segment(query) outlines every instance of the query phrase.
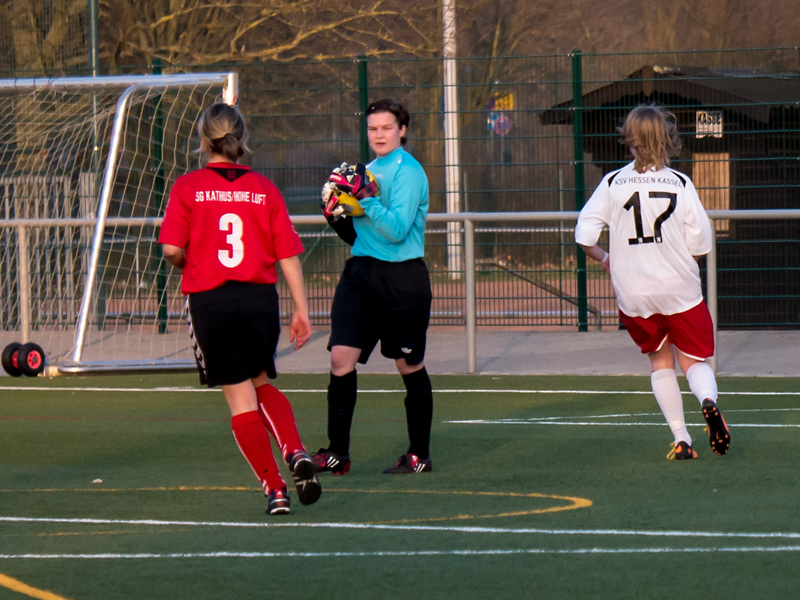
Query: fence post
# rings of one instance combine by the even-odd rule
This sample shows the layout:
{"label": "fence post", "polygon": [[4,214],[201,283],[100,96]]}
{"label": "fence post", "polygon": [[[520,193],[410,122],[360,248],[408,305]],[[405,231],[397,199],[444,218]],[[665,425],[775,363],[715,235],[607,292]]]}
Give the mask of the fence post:
{"label": "fence post", "polygon": [[[580,50],[575,50],[572,55],[573,114],[574,162],[575,194],[575,209],[579,212],[583,207],[585,200],[584,165],[583,156],[583,135],[582,88],[582,67]],[[578,330],[582,332],[588,331],[588,303],[586,261],[586,255],[579,249],[576,253],[577,275],[578,321]]]}
{"label": "fence post", "polygon": [[27,228],[23,226],[18,226],[17,237],[18,248],[17,251],[17,256],[19,280],[19,299],[20,303],[19,310],[21,340],[22,344],[28,344],[30,336],[30,281],[29,262],[27,242]]}
{"label": "fence post", "polygon": [[708,361],[715,374],[717,371],[717,354],[718,304],[717,267],[717,254],[716,223],[715,219],[709,219],[711,224],[712,236],[712,246],[710,251],[707,256],[706,266],[707,276],[707,302],[713,325],[713,335],[715,351]]}
{"label": "fence post", "polygon": [[468,373],[474,373],[476,370],[476,323],[477,319],[476,296],[475,265],[474,240],[474,222],[467,218],[464,222],[465,250],[466,323],[468,362]]}
{"label": "fence post", "polygon": [[[163,149],[163,117],[161,109],[161,101],[162,97],[159,93],[154,100],[154,107],[155,111],[153,155],[156,169],[154,183],[155,203],[158,209],[158,214],[164,214],[165,181],[162,157]],[[167,334],[167,267],[160,244],[156,244],[156,255],[158,259],[157,286],[157,293],[158,303],[156,320],[159,334]],[[153,57],[152,62],[152,70],[154,75],[161,75],[161,58]],[[137,245],[137,256],[139,250]]]}
{"label": "fence post", "polygon": [[365,163],[369,162],[370,157],[365,114],[369,104],[367,60],[365,55],[361,55],[357,57],[358,73],[359,99],[360,139],[360,162]]}
{"label": "fence post", "polygon": [[[445,186],[445,197],[446,211],[453,214],[461,212],[460,187],[459,126],[458,107],[456,29],[456,0],[442,0],[443,46],[443,66],[443,111]],[[462,258],[461,243],[461,223],[449,221],[446,225],[447,231],[447,268],[450,280],[461,279]]]}

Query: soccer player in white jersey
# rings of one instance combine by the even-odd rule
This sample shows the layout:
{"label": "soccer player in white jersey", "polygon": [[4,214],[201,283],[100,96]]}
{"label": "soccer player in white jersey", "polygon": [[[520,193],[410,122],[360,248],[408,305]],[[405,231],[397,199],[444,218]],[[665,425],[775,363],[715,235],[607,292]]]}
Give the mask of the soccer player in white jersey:
{"label": "soccer player in white jersey", "polygon": [[[667,458],[692,459],[698,457],[685,424],[682,400],[675,369],[676,359],[701,407],[708,429],[711,448],[717,455],[724,455],[730,446],[730,432],[717,406],[717,387],[714,372],[705,360],[714,354],[713,320],[703,299],[697,259],[711,251],[712,233],[709,221],[692,182],[687,176],[669,167],[670,158],[680,152],[675,116],[658,106],[642,105],[630,112],[618,133],[635,158],[634,162],[605,176],[580,213],[575,235],[577,243],[610,274],[618,301],[620,318],[632,338],[651,361],[651,381],[653,392],[674,437],[674,447]],[[609,230],[609,253],[605,252],[596,242],[606,225]]]}

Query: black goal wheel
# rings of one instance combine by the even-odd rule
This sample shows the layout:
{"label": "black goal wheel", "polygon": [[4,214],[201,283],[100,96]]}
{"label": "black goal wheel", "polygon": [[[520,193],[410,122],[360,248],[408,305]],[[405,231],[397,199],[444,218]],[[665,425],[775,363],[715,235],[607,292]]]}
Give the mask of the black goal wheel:
{"label": "black goal wheel", "polygon": [[17,365],[24,375],[35,377],[43,372],[45,364],[45,354],[41,347],[34,343],[28,343],[20,348],[17,355]]}
{"label": "black goal wheel", "polygon": [[14,342],[5,347],[2,352],[2,367],[8,375],[15,377],[19,377],[23,374],[18,365],[18,351],[22,348],[22,344]]}

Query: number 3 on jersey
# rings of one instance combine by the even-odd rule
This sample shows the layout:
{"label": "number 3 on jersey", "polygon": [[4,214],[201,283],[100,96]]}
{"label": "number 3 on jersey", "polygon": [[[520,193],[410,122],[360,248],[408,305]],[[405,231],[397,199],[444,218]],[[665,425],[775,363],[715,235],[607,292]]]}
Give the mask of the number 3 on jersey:
{"label": "number 3 on jersey", "polygon": [[218,257],[222,265],[228,268],[234,268],[242,262],[244,254],[244,245],[242,241],[243,229],[243,224],[241,218],[237,215],[233,213],[226,213],[220,217],[219,226],[220,231],[227,232],[226,243],[231,247],[228,249],[220,249],[218,252]]}
{"label": "number 3 on jersey", "polygon": [[662,243],[662,225],[673,213],[677,204],[677,194],[673,193],[652,191],[647,195],[651,198],[664,198],[669,199],[669,207],[657,217],[653,224],[653,236],[644,236],[643,225],[639,192],[635,192],[629,199],[623,207],[627,210],[633,209],[636,237],[628,240],[629,245],[645,244],[654,242],[658,243]]}

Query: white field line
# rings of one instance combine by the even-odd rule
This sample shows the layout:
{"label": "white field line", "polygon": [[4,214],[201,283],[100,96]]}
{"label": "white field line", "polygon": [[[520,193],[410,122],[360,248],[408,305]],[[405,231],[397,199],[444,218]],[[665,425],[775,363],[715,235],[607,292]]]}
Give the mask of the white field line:
{"label": "white field line", "polygon": [[[491,424],[514,425],[563,425],[586,426],[663,426],[663,422],[610,422],[586,421],[586,419],[600,419],[646,417],[652,417],[663,418],[660,413],[649,412],[641,413],[622,413],[595,415],[544,417],[492,419],[458,420],[444,421],[449,424]],[[750,423],[727,424],[732,428],[800,428],[800,424]],[[777,412],[800,411],[800,406],[791,408],[739,409],[726,409],[725,414],[745,412]],[[705,427],[705,424],[687,423],[687,427]],[[685,414],[700,414],[701,411],[686,411]],[[581,419],[584,421],[577,421],[572,419]]]}
{"label": "white field line", "polygon": [[373,552],[224,552],[178,553],[83,554],[0,554],[0,559],[6,560],[11,559],[80,559],[85,560],[138,559],[259,558],[351,558],[374,557],[414,557],[461,556],[546,555],[595,555],[618,554],[723,553],[762,553],[795,552],[800,551],[800,546],[758,546],[748,547],[691,547],[613,548],[552,549],[536,548],[522,549],[464,550],[377,551]]}
{"label": "white field line", "polygon": [[[550,421],[528,420],[488,420],[468,420],[446,421],[444,423],[453,424],[479,424],[483,425],[488,424],[513,425],[554,425],[577,426],[610,426],[614,427],[641,426],[654,426],[663,427],[665,423],[645,422],[591,422],[569,421]],[[734,424],[728,423],[728,428],[800,428],[800,424],[766,424],[738,423]],[[704,427],[707,425],[701,424],[686,423],[686,427]],[[585,416],[581,418],[595,418]]]}
{"label": "white field line", "polygon": [[800,532],[727,532],[672,530],[581,529],[504,528],[496,527],[416,525],[406,524],[355,523],[341,522],[303,523],[291,522],[277,523],[255,522],[221,522],[157,520],[149,519],[140,520],[84,518],[59,518],[0,516],[0,522],[12,523],[69,524],[94,525],[123,525],[231,528],[274,529],[285,528],[308,529],[363,530],[417,531],[432,532],[482,534],[515,534],[538,535],[583,536],[618,536],[684,538],[759,539],[793,539],[800,540]]}
{"label": "white field line", "polygon": [[[94,392],[125,392],[190,393],[221,393],[218,389],[187,387],[122,388],[110,387],[73,387],[61,386],[45,387],[23,386],[0,386],[0,391],[71,391]],[[435,394],[460,394],[475,393],[479,394],[494,393],[523,394],[563,394],[586,395],[652,395],[652,391],[590,390],[537,390],[515,389],[434,389]],[[800,391],[794,392],[783,392],[734,391],[722,392],[719,396],[800,396]],[[406,393],[405,389],[360,389],[359,393],[365,394]],[[306,393],[327,393],[327,389],[281,389],[285,393],[301,394]],[[691,392],[681,391],[682,395],[691,396]]]}
{"label": "white field line", "polygon": [[[512,418],[506,419],[498,419],[498,421],[558,421],[558,420],[579,418],[583,419],[590,418],[594,419],[609,418],[655,417],[662,418],[662,414],[657,412],[641,412],[639,413],[620,413],[596,415],[586,415],[578,417],[562,416],[540,417],[533,417],[525,419],[516,419]],[[800,407],[792,407],[790,408],[770,408],[748,409],[726,409],[724,413],[755,412],[759,413],[766,412],[793,412],[800,411]],[[687,410],[684,414],[701,414],[701,411],[695,411]]]}
{"label": "white field line", "polygon": [[[563,421],[572,418],[593,419],[642,416],[662,416],[658,413],[623,414],[574,417],[561,416],[524,419],[470,420],[444,421],[451,424],[528,424],[621,426],[660,426],[664,423],[606,423]],[[204,388],[180,387],[130,388],[96,387],[50,387],[0,386],[0,391],[50,391],[121,392],[196,393],[219,392],[219,390]],[[433,393],[440,394],[489,393],[530,394],[620,395],[652,395],[651,391],[618,391],[578,390],[529,390],[511,389],[503,390],[481,389],[438,389]],[[799,396],[800,392],[726,392],[721,396]],[[732,427],[773,428],[798,428],[800,425],[788,424],[736,424]],[[794,408],[732,409],[725,410],[726,414],[737,412],[798,411],[800,407]],[[326,389],[284,389],[284,393],[327,393]],[[363,394],[376,393],[405,393],[405,390],[391,389],[376,389],[358,391]],[[683,395],[692,396],[691,392],[683,391]],[[687,415],[700,411],[686,411]]]}

